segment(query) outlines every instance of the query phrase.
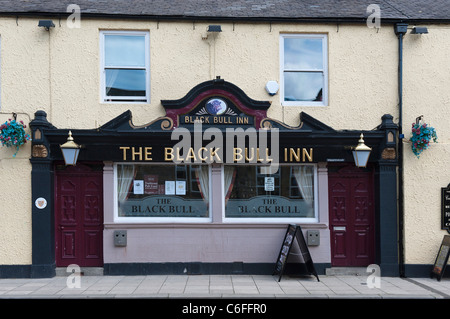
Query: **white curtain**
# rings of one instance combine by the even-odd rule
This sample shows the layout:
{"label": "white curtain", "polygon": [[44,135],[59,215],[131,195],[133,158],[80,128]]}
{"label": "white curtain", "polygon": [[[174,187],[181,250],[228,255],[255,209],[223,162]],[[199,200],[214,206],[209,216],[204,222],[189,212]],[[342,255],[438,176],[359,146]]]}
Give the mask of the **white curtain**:
{"label": "white curtain", "polygon": [[120,164],[122,165],[118,165],[117,169],[118,177],[118,195],[119,207],[124,202],[125,202],[128,196],[132,182],[133,182],[135,173],[135,169],[134,165]]}
{"label": "white curtain", "polygon": [[312,202],[314,198],[314,187],[313,183],[314,179],[314,171],[313,166],[308,166],[297,166],[293,167],[293,173],[298,185],[300,193],[305,201]]}
{"label": "white curtain", "polygon": [[196,174],[197,180],[204,200],[207,204],[209,201],[209,167],[205,165],[199,166],[196,172]]}
{"label": "white curtain", "polygon": [[229,199],[233,185],[232,186],[235,175],[235,170],[233,166],[224,166],[224,185],[225,189],[224,190],[226,198],[226,202]]}
{"label": "white curtain", "polygon": [[[108,73],[106,69],[105,72],[106,96],[109,96],[109,93],[113,86],[118,76],[119,72],[119,70],[118,69],[112,70],[114,69],[108,69]],[[108,80],[106,74],[109,73],[110,73],[110,76]]]}

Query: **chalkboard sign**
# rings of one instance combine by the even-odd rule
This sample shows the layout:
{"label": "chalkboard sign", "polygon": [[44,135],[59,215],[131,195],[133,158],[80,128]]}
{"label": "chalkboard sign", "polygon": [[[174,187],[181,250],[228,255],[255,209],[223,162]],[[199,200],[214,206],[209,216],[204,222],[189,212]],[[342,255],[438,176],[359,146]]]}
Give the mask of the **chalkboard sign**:
{"label": "chalkboard sign", "polygon": [[306,265],[307,269],[309,273],[314,275],[319,282],[319,278],[316,271],[310,254],[300,226],[290,224],[287,229],[276,263],[275,268],[273,275],[278,274],[279,276],[279,281],[281,280],[288,257],[289,256],[294,239],[296,239],[302,254],[303,260]]}
{"label": "chalkboard sign", "polygon": [[443,275],[448,261],[450,250],[450,237],[449,235],[445,235],[440,247],[439,251],[432,269],[431,277],[436,276],[438,281],[440,281]]}
{"label": "chalkboard sign", "polygon": [[446,229],[450,234],[450,184],[445,188],[441,188],[441,229]]}

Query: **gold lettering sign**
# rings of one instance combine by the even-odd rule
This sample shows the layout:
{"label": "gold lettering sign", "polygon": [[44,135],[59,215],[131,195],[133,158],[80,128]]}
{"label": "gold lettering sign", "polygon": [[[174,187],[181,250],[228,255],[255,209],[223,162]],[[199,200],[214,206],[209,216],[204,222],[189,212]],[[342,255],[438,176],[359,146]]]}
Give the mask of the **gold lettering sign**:
{"label": "gold lettering sign", "polygon": [[218,152],[221,148],[211,148],[207,149],[206,147],[200,147],[196,152],[193,148],[189,148],[186,155],[182,156],[179,148],[175,148],[175,155],[174,152],[174,148],[166,147],[164,150],[164,161],[172,161],[199,162],[203,162],[208,160],[212,162],[214,161],[221,162]]}
{"label": "gold lettering sign", "polygon": [[313,148],[309,148],[309,150],[306,148],[285,148],[284,151],[284,161],[287,162],[306,162],[307,159],[308,161],[309,162],[313,162]]}
{"label": "gold lettering sign", "polygon": [[[181,154],[180,148],[164,147],[164,161],[167,162],[173,161],[186,162],[204,162],[208,161],[212,162],[221,163],[220,148],[212,148],[202,147],[195,149],[191,147]],[[251,148],[232,148],[232,156],[233,162],[258,162],[263,163],[272,162],[277,159],[270,158],[270,149]],[[120,146],[119,149],[122,153],[122,161],[153,161],[152,156],[154,152],[153,147],[146,146],[142,147]],[[313,155],[314,148],[284,148],[284,162],[287,163],[314,162]]]}
{"label": "gold lettering sign", "polygon": [[[118,148],[122,151],[123,155],[123,159],[124,161],[131,160],[135,162],[136,158],[140,161],[144,160],[147,161],[152,161],[152,156],[151,158],[152,152],[152,147],[140,147],[134,148],[136,147],[130,147],[122,146]],[[127,151],[131,150],[131,152]],[[131,155],[130,157],[128,156]]]}

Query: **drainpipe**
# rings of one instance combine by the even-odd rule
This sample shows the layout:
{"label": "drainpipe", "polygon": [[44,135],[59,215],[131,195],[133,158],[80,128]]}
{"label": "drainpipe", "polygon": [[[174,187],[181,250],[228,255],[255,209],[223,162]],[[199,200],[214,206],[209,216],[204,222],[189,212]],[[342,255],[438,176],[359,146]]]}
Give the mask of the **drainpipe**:
{"label": "drainpipe", "polygon": [[398,159],[399,163],[398,172],[398,208],[399,212],[398,221],[399,251],[399,269],[400,277],[405,277],[404,262],[404,195],[403,187],[404,189],[403,150],[403,139],[404,137],[402,128],[403,126],[402,120],[403,106],[402,102],[403,88],[403,38],[407,31],[408,23],[398,23],[394,25],[394,31],[398,38],[398,87],[399,109],[399,132]]}

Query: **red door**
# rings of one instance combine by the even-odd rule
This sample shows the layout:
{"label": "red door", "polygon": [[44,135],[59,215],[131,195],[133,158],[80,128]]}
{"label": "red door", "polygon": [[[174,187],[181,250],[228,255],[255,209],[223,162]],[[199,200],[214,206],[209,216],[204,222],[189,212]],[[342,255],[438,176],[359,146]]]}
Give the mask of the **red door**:
{"label": "red door", "polygon": [[374,263],[374,232],[373,177],[373,172],[353,167],[344,167],[337,171],[329,171],[329,215],[331,242],[331,260],[332,266],[367,266]]}
{"label": "red door", "polygon": [[55,188],[55,218],[56,266],[67,266],[71,264],[75,264],[81,267],[94,267],[103,266],[103,182],[102,173],[93,171],[87,166],[78,164],[74,167],[69,167],[62,171],[56,171]]}

